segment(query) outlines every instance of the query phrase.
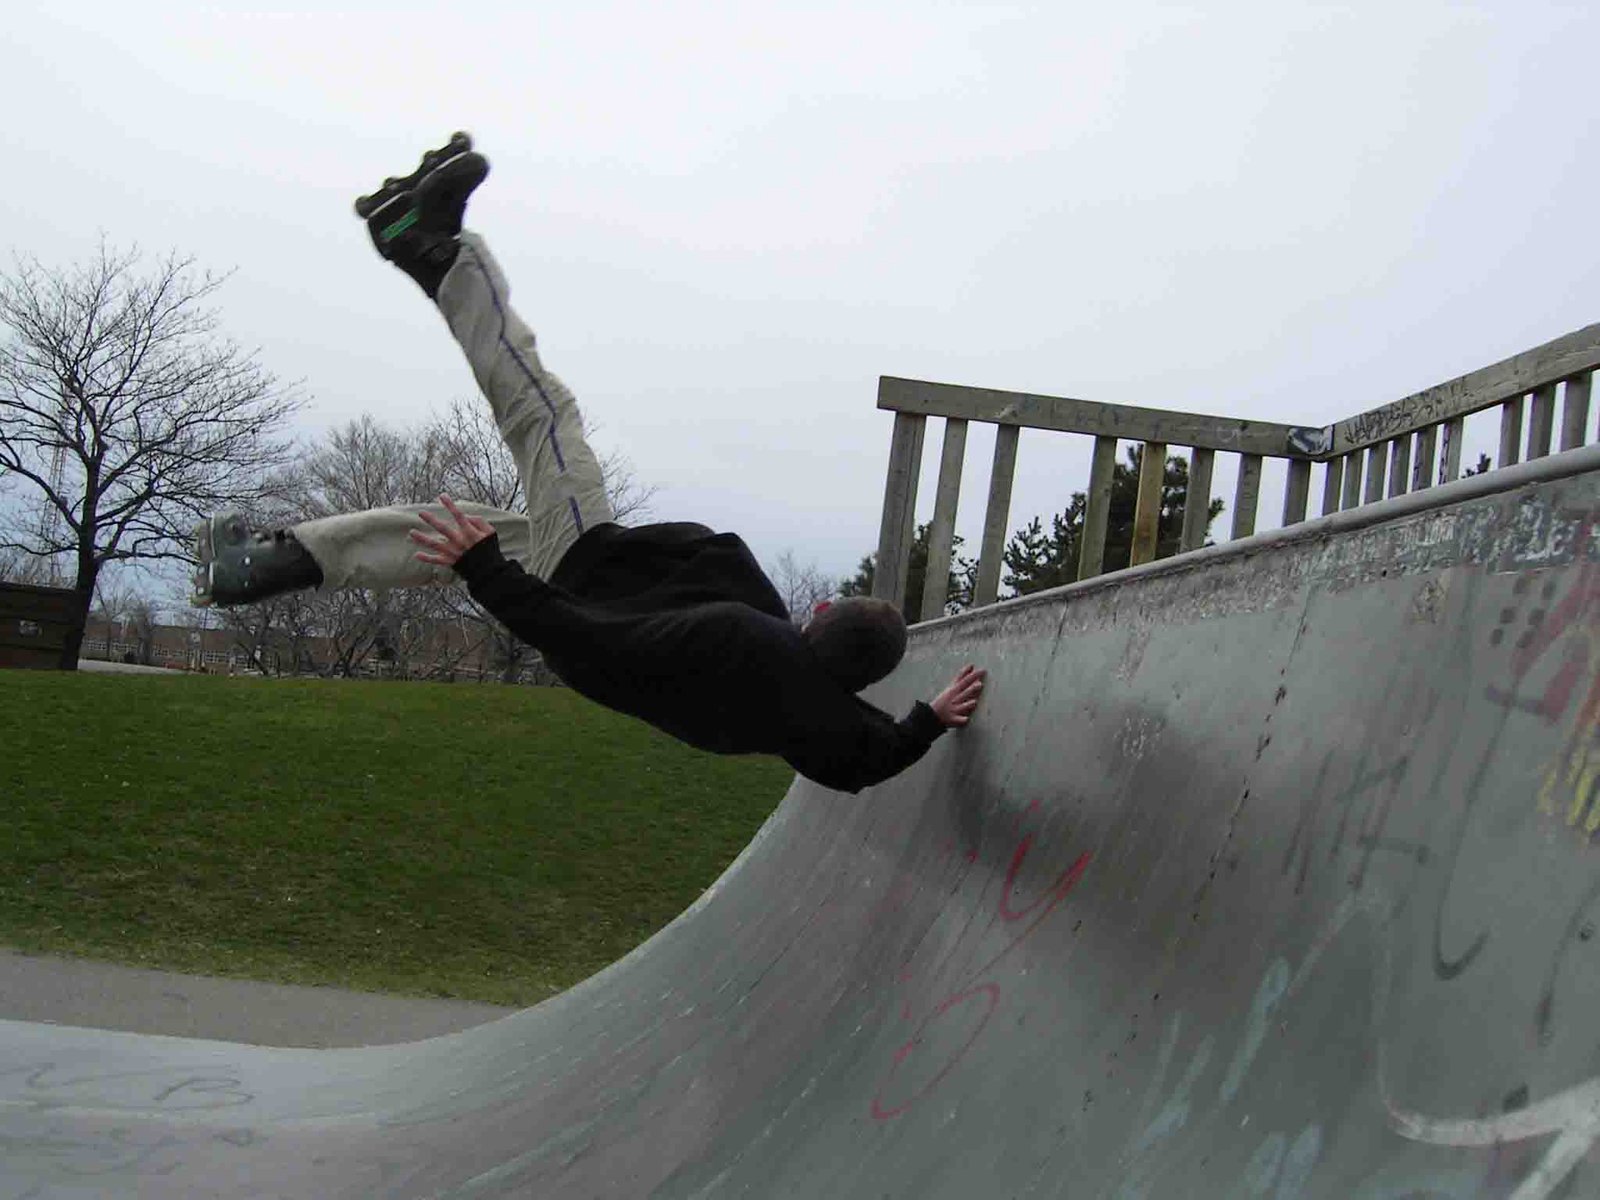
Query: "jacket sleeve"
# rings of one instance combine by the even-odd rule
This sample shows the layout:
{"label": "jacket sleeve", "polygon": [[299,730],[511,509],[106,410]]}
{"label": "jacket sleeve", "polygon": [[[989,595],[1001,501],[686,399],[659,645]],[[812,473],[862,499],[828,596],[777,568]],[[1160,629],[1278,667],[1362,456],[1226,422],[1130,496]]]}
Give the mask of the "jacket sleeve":
{"label": "jacket sleeve", "polygon": [[519,563],[505,558],[499,547],[497,535],[491,535],[468,549],[454,565],[454,570],[467,584],[472,597],[517,637],[539,649],[561,647],[579,632],[564,592],[526,571]]}
{"label": "jacket sleeve", "polygon": [[835,791],[854,793],[895,776],[919,760],[946,729],[928,704],[918,701],[905,718],[897,722],[865,702],[853,699],[853,710],[847,718],[816,730],[784,757],[801,775]]}

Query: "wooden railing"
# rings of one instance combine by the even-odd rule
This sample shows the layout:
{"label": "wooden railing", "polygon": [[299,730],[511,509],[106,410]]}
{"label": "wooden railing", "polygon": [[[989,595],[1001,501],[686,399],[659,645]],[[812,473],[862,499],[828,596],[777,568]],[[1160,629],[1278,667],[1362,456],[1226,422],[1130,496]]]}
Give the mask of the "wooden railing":
{"label": "wooden railing", "polygon": [[[1498,405],[1502,414],[1497,468],[1538,457],[1551,453],[1559,389],[1561,401],[1560,450],[1582,446],[1588,423],[1593,372],[1600,367],[1600,323],[1474,372],[1326,427],[1299,426],[886,377],[880,379],[877,405],[895,414],[872,594],[904,606],[927,419],[943,417],[944,433],[921,612],[936,617],[944,610],[969,422],[998,425],[973,598],[974,607],[997,599],[1020,432],[1025,427],[1094,437],[1077,574],[1079,580],[1155,559],[1163,474],[1170,447],[1188,447],[1189,486],[1179,552],[1200,548],[1206,536],[1216,453],[1240,456],[1229,536],[1236,539],[1255,533],[1264,459],[1287,460],[1282,525],[1307,520],[1314,464],[1323,464],[1321,516],[1453,480],[1459,475],[1466,417]],[[1107,568],[1104,558],[1115,457],[1121,439],[1143,443],[1130,561]]]}

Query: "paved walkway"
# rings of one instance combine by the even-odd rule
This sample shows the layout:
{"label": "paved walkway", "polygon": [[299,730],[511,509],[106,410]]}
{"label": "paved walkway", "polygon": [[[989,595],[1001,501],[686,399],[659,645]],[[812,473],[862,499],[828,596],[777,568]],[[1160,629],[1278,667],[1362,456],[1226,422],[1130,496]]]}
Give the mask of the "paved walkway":
{"label": "paved walkway", "polygon": [[79,658],[78,670],[90,673],[139,674],[163,674],[174,675],[187,673],[175,669],[124,663],[117,661]]}
{"label": "paved walkway", "polygon": [[517,1010],[479,1003],[428,1000],[327,988],[278,985],[196,976],[0,950],[0,1018],[286,1047],[344,1047],[413,1041],[478,1025]]}

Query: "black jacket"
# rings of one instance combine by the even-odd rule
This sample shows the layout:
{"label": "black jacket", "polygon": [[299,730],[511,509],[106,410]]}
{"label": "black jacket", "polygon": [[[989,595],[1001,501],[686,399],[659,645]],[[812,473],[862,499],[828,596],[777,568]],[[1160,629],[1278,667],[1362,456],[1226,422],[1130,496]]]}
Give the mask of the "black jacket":
{"label": "black jacket", "polygon": [[539,650],[548,664],[575,692],[636,717],[698,748],[724,754],[765,753],[780,756],[805,777],[835,790],[853,792],[887,779],[918,760],[945,728],[929,706],[921,702],[899,723],[842,687],[824,672],[745,543],[734,534],[715,534],[703,525],[680,523],[625,528],[611,523],[587,531],[565,555],[547,583],[504,557],[494,536],[472,547],[455,565],[476,600],[516,635]]}

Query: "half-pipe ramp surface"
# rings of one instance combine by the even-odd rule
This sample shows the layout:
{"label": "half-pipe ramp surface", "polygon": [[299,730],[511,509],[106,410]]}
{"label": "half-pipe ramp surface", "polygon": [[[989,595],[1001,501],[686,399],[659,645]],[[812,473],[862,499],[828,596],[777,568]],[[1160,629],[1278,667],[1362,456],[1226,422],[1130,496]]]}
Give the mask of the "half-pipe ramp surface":
{"label": "half-pipe ramp surface", "polygon": [[1591,526],[1600,510],[1600,453],[1583,451],[919,629],[905,666],[873,698],[898,710],[972,660],[991,671],[980,719],[889,785],[849,798],[800,782],[733,869],[677,922],[617,965],[549,1003],[482,1027],[409,1045],[322,1051],[271,1049],[0,1021],[0,1200],[130,1197],[996,1197],[1539,1200],[1600,1194],[1600,858],[1600,564]]}

